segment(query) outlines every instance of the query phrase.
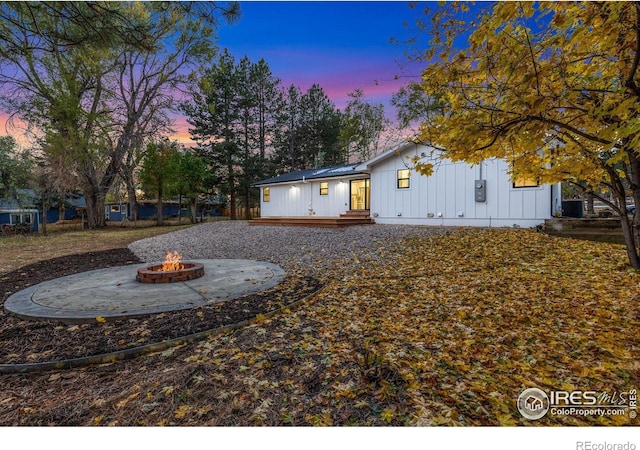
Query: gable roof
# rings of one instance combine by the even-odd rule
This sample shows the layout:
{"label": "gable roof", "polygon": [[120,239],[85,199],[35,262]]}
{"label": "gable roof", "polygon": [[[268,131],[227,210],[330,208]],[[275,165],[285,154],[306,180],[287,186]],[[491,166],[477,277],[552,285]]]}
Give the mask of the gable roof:
{"label": "gable roof", "polygon": [[390,158],[391,157],[396,157],[406,150],[414,149],[417,152],[420,147],[421,151],[421,157],[424,157],[436,149],[425,144],[419,144],[409,141],[405,141],[375,156],[369,160],[359,165],[357,169],[364,171],[369,171],[373,166]]}
{"label": "gable roof", "polygon": [[291,172],[278,176],[270,178],[255,183],[251,186],[259,186],[271,184],[286,183],[291,182],[347,176],[359,174],[365,172],[358,167],[361,167],[357,164],[353,164],[325,167],[321,168],[300,170]]}
{"label": "gable roof", "polygon": [[5,198],[0,198],[0,208],[6,209],[27,208],[33,208],[37,200],[37,197],[34,190],[30,189],[16,189],[14,196]]}

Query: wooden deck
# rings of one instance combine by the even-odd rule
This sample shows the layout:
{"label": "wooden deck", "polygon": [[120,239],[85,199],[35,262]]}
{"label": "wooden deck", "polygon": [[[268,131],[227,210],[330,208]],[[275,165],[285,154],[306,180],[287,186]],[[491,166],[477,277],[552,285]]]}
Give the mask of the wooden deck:
{"label": "wooden deck", "polygon": [[252,219],[249,223],[251,225],[264,225],[287,226],[319,227],[328,228],[335,228],[358,225],[369,225],[375,223],[369,215],[369,211],[350,211],[337,217],[312,216],[286,217],[268,217]]}
{"label": "wooden deck", "polygon": [[624,238],[622,232],[620,221],[618,218],[598,218],[594,219],[580,218],[563,218],[561,219],[546,219],[544,227],[544,231],[548,234],[552,235],[569,237],[579,239],[622,244],[624,244]]}

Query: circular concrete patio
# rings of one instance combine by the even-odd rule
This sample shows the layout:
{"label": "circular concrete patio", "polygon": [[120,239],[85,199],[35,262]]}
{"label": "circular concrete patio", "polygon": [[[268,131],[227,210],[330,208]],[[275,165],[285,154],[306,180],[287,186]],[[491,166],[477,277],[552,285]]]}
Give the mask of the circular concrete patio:
{"label": "circular concrete patio", "polygon": [[212,304],[265,290],[279,284],[284,278],[284,270],[271,263],[250,260],[232,259],[207,259],[190,261],[204,264],[205,275],[192,281],[162,284],[144,284],[136,281],[137,269],[151,265],[147,263],[89,271],[44,282],[15,293],[6,300],[4,307],[6,311],[23,318],[80,323],[93,322],[98,317],[109,319],[132,317],[192,308],[197,306]]}

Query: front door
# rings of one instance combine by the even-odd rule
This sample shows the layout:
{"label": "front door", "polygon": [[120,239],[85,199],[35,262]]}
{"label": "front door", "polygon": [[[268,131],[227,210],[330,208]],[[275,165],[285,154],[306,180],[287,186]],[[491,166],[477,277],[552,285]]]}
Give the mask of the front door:
{"label": "front door", "polygon": [[358,180],[350,180],[350,210],[370,210],[370,179],[362,179]]}

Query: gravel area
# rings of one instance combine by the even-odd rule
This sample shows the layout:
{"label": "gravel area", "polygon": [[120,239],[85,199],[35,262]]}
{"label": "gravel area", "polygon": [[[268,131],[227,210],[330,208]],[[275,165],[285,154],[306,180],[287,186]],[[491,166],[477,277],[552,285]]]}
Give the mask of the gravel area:
{"label": "gravel area", "polygon": [[286,271],[297,271],[311,276],[322,277],[341,276],[345,266],[338,261],[348,262],[350,268],[356,269],[371,260],[379,258],[384,254],[386,258],[393,243],[406,236],[413,235],[430,236],[437,233],[441,233],[443,229],[415,226],[377,225],[354,226],[342,228],[320,228],[250,225],[245,221],[221,221],[207,223],[171,233],[141,240],[129,245],[129,249],[135,253],[137,257],[146,262],[162,261],[167,252],[176,250],[182,255],[184,260],[229,258],[248,259],[270,262],[280,266]]}

